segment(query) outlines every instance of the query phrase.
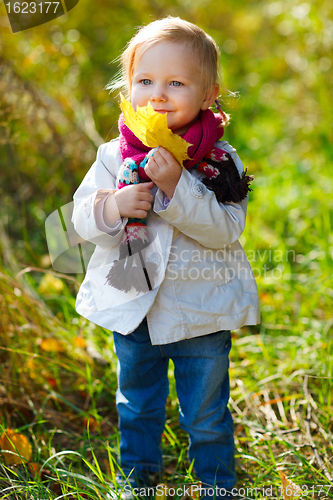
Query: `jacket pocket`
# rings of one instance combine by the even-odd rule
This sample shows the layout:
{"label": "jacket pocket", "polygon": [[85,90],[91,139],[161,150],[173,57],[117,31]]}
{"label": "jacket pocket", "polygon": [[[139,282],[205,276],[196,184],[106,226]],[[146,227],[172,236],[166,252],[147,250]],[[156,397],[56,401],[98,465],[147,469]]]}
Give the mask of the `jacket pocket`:
{"label": "jacket pocket", "polygon": [[210,260],[208,261],[211,268],[212,275],[212,279],[213,283],[217,286],[222,286],[226,284],[231,281],[232,277],[232,273],[229,271],[231,271],[226,264],[224,260],[219,257],[218,259],[216,254],[216,258],[214,260]]}

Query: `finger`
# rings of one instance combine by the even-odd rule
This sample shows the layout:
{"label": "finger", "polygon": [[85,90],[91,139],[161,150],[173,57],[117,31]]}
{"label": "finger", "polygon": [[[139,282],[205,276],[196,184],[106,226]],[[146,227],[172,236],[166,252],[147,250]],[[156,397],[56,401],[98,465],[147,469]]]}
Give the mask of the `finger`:
{"label": "finger", "polygon": [[141,198],[140,196],[140,201],[145,202],[152,203],[154,199],[154,197],[151,192],[152,191],[142,193]]}
{"label": "finger", "polygon": [[143,184],[138,192],[139,198],[142,200],[153,200],[154,198],[154,197],[151,190],[155,185],[153,182],[151,187],[151,183],[147,183],[147,185],[145,184]]}
{"label": "finger", "polygon": [[[151,162],[156,164],[159,167],[161,167],[167,164],[166,157],[160,152],[160,148],[154,155],[151,159]],[[163,150],[166,151],[168,154],[167,150]]]}
{"label": "finger", "polygon": [[148,211],[142,210],[138,210],[138,209],[134,211],[132,217],[134,218],[143,219],[147,217],[148,213]]}
{"label": "finger", "polygon": [[154,170],[155,172],[158,165],[155,160],[154,157],[155,159],[156,152],[153,158],[152,156],[148,161],[144,168],[145,169],[145,173],[153,180]]}
{"label": "finger", "polygon": [[151,189],[155,186],[154,181],[148,181],[150,182],[145,182],[138,184],[134,185],[137,187],[135,188],[138,193],[149,192],[151,192]]}
{"label": "finger", "polygon": [[141,200],[137,206],[137,209],[142,210],[146,210],[146,211],[150,210],[151,206],[151,202],[150,202],[146,200]]}
{"label": "finger", "polygon": [[169,162],[173,160],[175,160],[174,156],[166,149],[162,147],[161,146],[158,150],[159,155],[164,161]]}
{"label": "finger", "polygon": [[154,181],[148,181],[150,182],[146,182],[140,185],[144,188],[145,191],[149,190],[150,191],[153,187],[154,189],[155,184]]}
{"label": "finger", "polygon": [[148,175],[154,184],[153,184],[151,188],[149,183],[149,189],[152,189],[155,185],[156,187],[156,179],[158,175],[159,171],[159,168],[156,163],[151,166],[151,165],[145,167],[146,174]]}

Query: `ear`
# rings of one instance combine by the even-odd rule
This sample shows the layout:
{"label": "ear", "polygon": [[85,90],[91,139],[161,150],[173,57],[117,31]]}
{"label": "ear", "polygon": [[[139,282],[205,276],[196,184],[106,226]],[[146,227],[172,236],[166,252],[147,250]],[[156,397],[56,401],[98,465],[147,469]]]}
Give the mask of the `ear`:
{"label": "ear", "polygon": [[205,110],[209,108],[214,102],[217,98],[219,94],[219,86],[218,84],[214,84],[206,91],[202,105],[200,109]]}

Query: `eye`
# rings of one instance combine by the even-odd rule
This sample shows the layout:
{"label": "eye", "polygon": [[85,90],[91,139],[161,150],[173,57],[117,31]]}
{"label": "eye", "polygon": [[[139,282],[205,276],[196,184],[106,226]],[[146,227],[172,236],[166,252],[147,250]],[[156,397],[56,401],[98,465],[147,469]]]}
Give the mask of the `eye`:
{"label": "eye", "polygon": [[182,83],[178,81],[173,81],[171,82],[171,86],[179,87],[184,85],[182,84],[184,83]]}
{"label": "eye", "polygon": [[139,82],[141,83],[146,86],[146,85],[150,85],[151,84],[151,80],[149,79],[144,79]]}

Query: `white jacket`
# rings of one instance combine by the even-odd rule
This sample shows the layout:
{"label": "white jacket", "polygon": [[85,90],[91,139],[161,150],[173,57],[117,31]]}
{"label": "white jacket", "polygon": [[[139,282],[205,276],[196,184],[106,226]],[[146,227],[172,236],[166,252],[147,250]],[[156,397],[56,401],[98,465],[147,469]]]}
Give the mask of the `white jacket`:
{"label": "white jacket", "polygon": [[[119,244],[128,218],[123,218],[118,230],[110,230],[109,234],[98,229],[96,224],[95,211],[108,193],[116,188],[116,178],[122,162],[119,147],[120,140],[116,139],[99,147],[96,160],[74,195],[74,208],[72,220],[75,228],[81,237],[96,244],[96,248],[90,261],[85,278],[80,288],[76,303],[76,311],[94,323],[125,335],[133,332],[146,315],[152,344],[165,344],[207,334],[226,329],[235,329],[260,322],[260,317],[257,286],[248,260],[238,240],[244,228],[248,198],[239,203],[218,203],[214,193],[199,180],[204,176],[195,169],[188,171],[184,168],[169,205],[165,194],[156,187],[152,191],[155,197],[152,207],[146,219],[147,227],[157,236],[147,251],[146,258],[152,255],[152,260],[160,260],[158,281],[152,290],[138,295],[134,287],[127,293],[119,291],[106,283],[106,277],[114,260],[119,258]],[[215,144],[230,153],[239,171],[243,170],[242,164],[234,149],[224,140]]]}

